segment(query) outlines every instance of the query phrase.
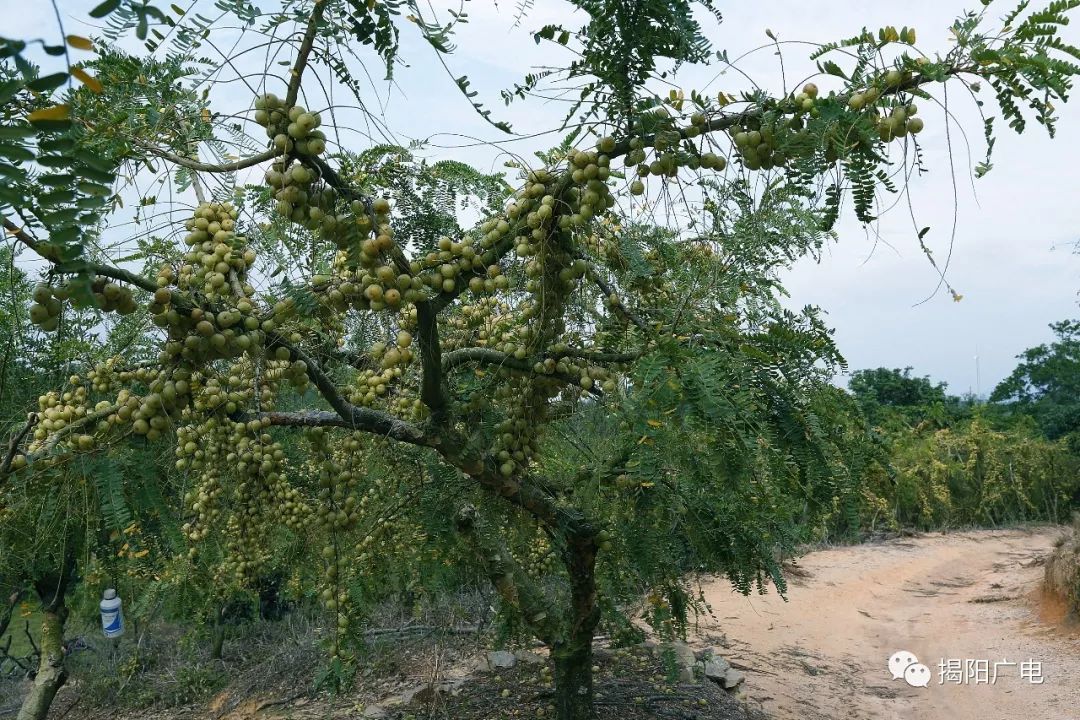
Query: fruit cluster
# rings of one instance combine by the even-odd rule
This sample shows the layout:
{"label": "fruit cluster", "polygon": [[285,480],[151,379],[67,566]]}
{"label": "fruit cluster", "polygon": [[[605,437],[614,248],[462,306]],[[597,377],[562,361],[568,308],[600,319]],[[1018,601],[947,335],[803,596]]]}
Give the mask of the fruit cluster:
{"label": "fruit cluster", "polygon": [[901,139],[909,133],[914,134],[920,133],[924,127],[923,119],[916,117],[917,107],[913,104],[893,106],[888,116],[883,115],[878,118],[877,127],[879,137],[886,142]]}
{"label": "fruit cluster", "polygon": [[77,293],[75,288],[70,282],[55,288],[45,283],[35,286],[32,297],[34,301],[29,310],[29,316],[32,322],[43,330],[49,332],[57,330],[63,302],[69,300],[77,307],[92,307],[105,312],[115,312],[122,315],[129,315],[137,309],[132,291],[125,286],[102,277],[96,277],[91,281],[89,302]]}
{"label": "fruit cluster", "polygon": [[[183,240],[189,248],[176,278],[172,276],[171,268],[166,267],[159,273],[158,285],[163,288],[175,281],[176,286],[182,290],[196,289],[202,291],[208,298],[215,299],[225,298],[233,293],[232,279],[243,279],[256,258],[254,251],[247,247],[246,238],[236,233],[237,208],[230,203],[200,203],[185,226],[188,231]],[[160,304],[166,304],[169,298],[166,290],[154,298]]]}
{"label": "fruit cluster", "polygon": [[326,135],[319,129],[321,118],[318,112],[309,112],[301,106],[286,107],[284,100],[271,93],[257,98],[255,102],[255,121],[266,129],[275,149],[284,154],[292,153],[315,156],[323,154],[326,149]]}

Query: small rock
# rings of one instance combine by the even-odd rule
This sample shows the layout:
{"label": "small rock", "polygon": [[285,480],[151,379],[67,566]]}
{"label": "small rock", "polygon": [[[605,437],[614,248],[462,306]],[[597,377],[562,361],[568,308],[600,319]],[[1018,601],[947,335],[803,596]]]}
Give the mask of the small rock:
{"label": "small rock", "polygon": [[694,651],[685,643],[677,641],[665,645],[662,651],[665,655],[669,652],[673,654],[677,664],[682,667],[693,667],[696,662]]}
{"label": "small rock", "polygon": [[514,657],[520,662],[527,665],[542,665],[546,663],[546,658],[543,656],[537,653],[525,650],[519,650],[514,653]]}
{"label": "small rock", "polygon": [[669,653],[673,655],[675,660],[677,676],[680,682],[693,682],[695,678],[694,672],[697,661],[695,657],[694,652],[686,643],[676,641],[676,642],[665,644],[661,651],[663,657]]}
{"label": "small rock", "polygon": [[412,688],[402,693],[401,697],[406,705],[410,704],[416,701],[423,703],[428,703],[432,701],[437,691],[430,685],[424,685]]}
{"label": "small rock", "polygon": [[513,668],[516,665],[517,659],[513,653],[508,651],[492,651],[487,654],[487,665],[489,670]]}
{"label": "small rock", "polygon": [[708,679],[719,684],[723,684],[727,674],[731,669],[730,663],[720,656],[708,656],[703,664],[704,668],[704,676]]}
{"label": "small rock", "polygon": [[363,712],[362,717],[369,720],[381,720],[388,717],[389,713],[386,709],[379,705],[372,705],[365,708]]}
{"label": "small rock", "polygon": [[461,688],[467,680],[463,678],[444,679],[436,688],[438,694],[448,694],[452,696],[456,696],[460,694]]}
{"label": "small rock", "polygon": [[726,690],[732,690],[736,688],[745,681],[745,674],[733,668],[731,668],[725,673],[722,685]]}

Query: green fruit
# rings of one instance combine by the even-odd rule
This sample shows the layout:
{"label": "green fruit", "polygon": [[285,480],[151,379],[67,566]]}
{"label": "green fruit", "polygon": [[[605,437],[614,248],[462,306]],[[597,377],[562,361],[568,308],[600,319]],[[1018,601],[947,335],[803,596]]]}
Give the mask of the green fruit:
{"label": "green fruit", "polygon": [[36,303],[30,306],[29,315],[32,323],[36,325],[40,325],[50,318],[47,308],[44,305]]}

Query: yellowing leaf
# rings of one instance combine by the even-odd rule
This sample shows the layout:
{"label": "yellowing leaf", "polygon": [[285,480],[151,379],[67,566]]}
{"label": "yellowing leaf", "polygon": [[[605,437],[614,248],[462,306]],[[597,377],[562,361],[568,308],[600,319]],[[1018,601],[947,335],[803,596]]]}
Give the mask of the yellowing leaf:
{"label": "yellowing leaf", "polygon": [[93,92],[99,94],[103,91],[103,87],[101,83],[98,79],[91,75],[81,68],[77,67],[71,67],[70,73],[79,80]]}
{"label": "yellowing leaf", "polygon": [[87,51],[92,50],[93,46],[92,41],[84,37],[76,35],[67,35],[66,40],[69,45],[74,48]]}
{"label": "yellowing leaf", "polygon": [[60,104],[50,107],[35,111],[29,114],[27,118],[29,122],[42,121],[58,121],[70,119],[71,107],[66,104]]}
{"label": "yellowing leaf", "polygon": [[207,108],[203,108],[201,112],[201,117],[204,122],[209,123],[211,119],[211,115],[209,110]]}
{"label": "yellowing leaf", "polygon": [[143,549],[132,554],[132,557],[136,558],[140,558],[144,557],[150,553],[149,549]]}
{"label": "yellowing leaf", "polygon": [[658,428],[662,426],[662,423],[658,420],[650,419],[646,421],[648,425],[654,428]]}

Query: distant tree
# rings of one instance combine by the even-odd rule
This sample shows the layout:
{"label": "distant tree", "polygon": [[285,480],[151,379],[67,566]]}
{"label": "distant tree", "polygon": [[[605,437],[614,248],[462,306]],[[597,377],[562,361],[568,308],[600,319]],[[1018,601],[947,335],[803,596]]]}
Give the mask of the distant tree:
{"label": "distant tree", "polygon": [[995,388],[990,398],[991,402],[1006,404],[1017,413],[1026,413],[1032,415],[1043,432],[1051,439],[1062,437],[1080,428],[1080,321],[1066,320],[1049,325],[1057,338],[1053,342],[1032,347],[1016,357],[1022,361],[1011,374]]}
{"label": "distant tree", "polygon": [[880,419],[883,408],[917,408],[926,409],[935,405],[947,405],[946,383],[933,383],[928,376],[912,376],[911,366],[900,369],[879,368],[854,371],[848,385],[849,389],[872,422]]}

